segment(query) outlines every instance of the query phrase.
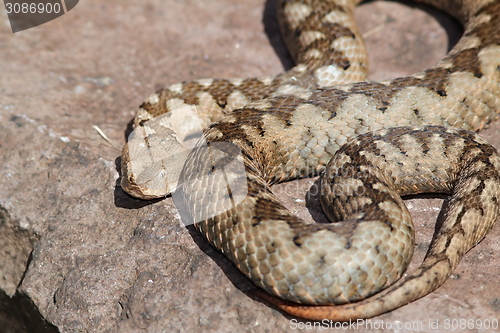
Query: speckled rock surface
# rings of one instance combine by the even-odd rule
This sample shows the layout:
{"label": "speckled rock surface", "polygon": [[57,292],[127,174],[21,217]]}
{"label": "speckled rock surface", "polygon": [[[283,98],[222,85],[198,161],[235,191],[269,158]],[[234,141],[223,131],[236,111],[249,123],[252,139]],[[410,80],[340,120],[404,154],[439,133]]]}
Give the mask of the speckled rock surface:
{"label": "speckled rock surface", "polygon": [[[275,1],[125,0],[96,1],[86,0],[62,17],[39,27],[12,34],[4,11],[0,31],[0,200],[0,332],[284,332],[307,328],[311,323],[295,321],[250,296],[247,292],[253,286],[192,229],[182,225],[171,199],[149,202],[134,199],[126,195],[118,185],[118,156],[129,132],[134,110],[151,92],[167,84],[204,77],[245,77],[277,73],[292,66],[278,34],[273,7]],[[444,286],[425,298],[357,327],[358,332],[395,332],[393,323],[413,324],[417,331],[430,331],[429,324],[439,322],[437,332],[450,332],[444,328],[445,319],[500,319],[499,257],[500,229],[498,224],[487,238],[467,255]],[[459,26],[433,11],[391,3],[374,2],[360,7],[358,18],[366,37],[371,56],[371,77],[377,79],[393,77],[423,69],[441,59],[460,33]],[[408,199],[417,228],[416,264],[422,258],[429,243],[442,199]],[[275,190],[291,208],[301,215],[320,218],[313,200],[306,205],[306,192],[314,180],[302,180],[276,186]],[[482,134],[500,148],[499,122],[495,122]],[[118,149],[105,142],[94,129],[94,124],[102,129]]]}

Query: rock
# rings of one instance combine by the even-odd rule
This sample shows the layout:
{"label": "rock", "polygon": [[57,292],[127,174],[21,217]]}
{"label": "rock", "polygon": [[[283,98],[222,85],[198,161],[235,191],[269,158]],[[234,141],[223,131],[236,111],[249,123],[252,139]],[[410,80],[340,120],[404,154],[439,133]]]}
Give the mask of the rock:
{"label": "rock", "polygon": [[[273,1],[240,3],[226,0],[215,3],[192,1],[111,1],[104,2],[81,2],[67,14],[44,25],[15,34],[4,24],[1,28],[0,87],[0,327],[3,332],[125,332],[148,331],[260,332],[285,331],[291,327],[290,318],[257,300],[248,292],[253,286],[191,228],[183,226],[171,199],[149,202],[128,197],[119,187],[119,154],[128,134],[133,113],[142,100],[157,88],[171,83],[203,77],[259,76],[278,72],[291,64],[280,40],[273,14]],[[498,225],[489,236],[464,259],[451,279],[432,295],[374,320],[428,323],[429,320],[498,318],[500,298],[497,273],[500,232]],[[431,16],[419,11],[414,30],[427,29],[416,40],[419,54],[425,54],[424,62],[410,67],[403,58],[413,33],[403,30],[402,52],[391,37],[401,70],[377,65],[371,77],[378,78],[416,71],[436,62],[446,51],[446,42],[439,41],[439,26]],[[360,12],[365,31],[383,26],[367,38],[376,51],[383,48],[379,38],[406,24],[402,17],[417,10],[398,5],[374,3]],[[415,214],[418,234],[417,257],[422,258],[433,232],[433,222],[442,201],[408,200]],[[289,206],[303,215],[310,215],[304,200],[310,181],[304,180],[275,187]],[[493,124],[484,136],[500,148],[499,124]],[[98,126],[119,149],[112,147],[92,128]],[[423,42],[440,44],[442,48],[423,49]]]}

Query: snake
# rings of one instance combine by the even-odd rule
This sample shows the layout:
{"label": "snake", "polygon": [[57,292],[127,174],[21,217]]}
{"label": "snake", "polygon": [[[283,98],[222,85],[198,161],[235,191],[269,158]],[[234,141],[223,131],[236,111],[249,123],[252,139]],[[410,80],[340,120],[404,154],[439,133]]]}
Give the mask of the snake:
{"label": "snake", "polygon": [[[442,60],[434,66],[416,74],[383,81],[367,81],[367,57],[363,40],[354,22],[354,10],[359,0],[282,0],[277,3],[278,19],[283,37],[296,66],[275,76],[228,79],[203,79],[173,84],[154,93],[141,104],[134,119],[135,130],[122,151],[122,188],[132,196],[149,200],[177,192],[186,217],[213,247],[222,253],[257,286],[256,295],[282,311],[298,318],[342,321],[372,317],[394,310],[428,294],[443,284],[467,252],[484,238],[498,218],[500,197],[500,157],[495,149],[475,133],[497,117],[500,110],[500,0],[430,0],[420,1],[449,13],[464,26],[463,36]],[[410,215],[401,197],[421,193],[441,193],[449,196],[426,256],[418,269],[405,273],[415,248],[414,229]],[[271,185],[293,179],[320,175],[321,205],[330,222],[322,223],[301,219],[288,210],[272,192]],[[185,150],[178,149],[198,126],[203,132],[196,147]],[[198,121],[194,126],[188,119],[194,114]]]}

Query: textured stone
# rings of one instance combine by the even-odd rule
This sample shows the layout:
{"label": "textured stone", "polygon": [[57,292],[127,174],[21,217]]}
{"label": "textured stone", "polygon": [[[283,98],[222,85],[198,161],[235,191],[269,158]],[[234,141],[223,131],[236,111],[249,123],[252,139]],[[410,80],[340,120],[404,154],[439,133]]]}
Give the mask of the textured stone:
{"label": "textured stone", "polygon": [[[247,294],[252,285],[193,230],[182,226],[171,199],[149,202],[129,198],[118,186],[117,158],[129,132],[134,109],[155,89],[177,82],[205,77],[261,76],[279,72],[291,64],[279,36],[273,12],[274,1],[177,1],[90,0],[82,2],[65,16],[38,27],[12,35],[4,11],[0,37],[0,171],[0,330],[7,332],[135,332],[139,331],[154,332],[277,332],[290,330],[290,319]],[[362,7],[358,12],[363,31],[368,31],[367,43],[371,51],[372,79],[387,78],[420,70],[438,61],[448,49],[447,35],[438,22],[442,23],[450,37],[460,30],[444,16],[397,4],[376,2]],[[472,319],[493,319],[499,317],[500,291],[498,278],[500,231],[498,224],[487,238],[466,256],[455,273],[440,289],[419,301],[373,320],[389,322],[422,322],[426,332],[429,321],[461,318]],[[407,201],[416,220],[417,232],[416,262],[423,257],[432,235],[441,199],[412,199]],[[301,215],[321,220],[316,199],[305,201],[305,192],[314,181],[303,180],[275,186],[289,207]],[[495,123],[483,134],[500,148],[499,123]],[[98,125],[119,149],[113,148],[98,135],[92,125]]]}

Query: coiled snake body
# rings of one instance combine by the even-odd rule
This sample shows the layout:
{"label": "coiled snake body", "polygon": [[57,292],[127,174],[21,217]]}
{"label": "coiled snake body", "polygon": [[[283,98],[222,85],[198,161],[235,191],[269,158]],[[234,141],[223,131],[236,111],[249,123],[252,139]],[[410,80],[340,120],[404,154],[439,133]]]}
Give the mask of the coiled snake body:
{"label": "coiled snake body", "polygon": [[[173,85],[152,95],[139,109],[135,121],[136,127],[143,130],[142,146],[145,158],[131,153],[136,137],[125,146],[122,157],[122,186],[128,193],[141,198],[162,197],[177,185],[167,182],[168,160],[153,166],[155,142],[160,146],[170,139],[156,138],[164,134],[148,126],[148,121],[163,114],[194,105],[205,131],[203,141],[210,146],[220,143],[232,143],[228,148],[222,148],[222,155],[213,156],[204,149],[194,149],[187,158],[180,177],[185,190],[184,206],[205,238],[232,261],[239,270],[265,291],[258,294],[286,312],[302,318],[343,320],[372,317],[404,305],[438,288],[455,268],[463,255],[483,238],[497,220],[500,198],[500,157],[493,147],[471,132],[482,128],[500,112],[500,0],[424,1],[447,11],[464,24],[464,36],[439,64],[420,73],[383,82],[366,82],[366,56],[360,35],[353,23],[353,10],[358,1],[281,0],[277,6],[283,35],[298,66],[275,77],[224,80],[207,79]],[[443,220],[419,269],[401,278],[412,256],[414,245],[413,224],[400,195],[434,192],[451,194]],[[272,183],[323,173],[321,183],[323,209],[332,222],[325,224],[304,221],[287,211],[268,188]],[[202,180],[198,174],[222,165],[228,168],[227,154],[235,146],[241,153],[245,181],[244,198],[236,203],[234,189],[225,192],[234,205],[213,216],[205,212],[219,202],[214,196],[207,199],[207,191],[223,181]],[[178,138],[172,125],[161,123],[170,137]]]}

